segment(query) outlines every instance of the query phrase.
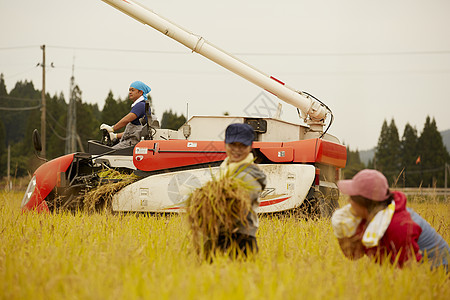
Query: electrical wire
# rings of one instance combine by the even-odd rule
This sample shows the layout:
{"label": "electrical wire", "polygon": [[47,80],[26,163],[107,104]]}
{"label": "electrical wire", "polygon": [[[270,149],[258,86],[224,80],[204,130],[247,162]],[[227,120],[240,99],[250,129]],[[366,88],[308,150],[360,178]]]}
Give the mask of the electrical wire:
{"label": "electrical wire", "polygon": [[41,99],[24,98],[19,97],[5,96],[0,96],[0,100],[7,99],[22,101],[41,101]]}
{"label": "electrical wire", "polygon": [[51,130],[55,136],[62,140],[64,140],[64,141],[68,139],[68,137],[63,137],[59,135],[56,131],[51,125],[49,122],[46,122],[46,123]]}
{"label": "electrical wire", "polygon": [[450,54],[450,50],[438,50],[434,51],[409,51],[387,52],[349,52],[345,53],[345,52],[340,53],[336,52],[308,53],[283,53],[279,52],[265,53],[245,52],[239,53],[234,53],[234,55],[262,56],[386,56],[409,55],[443,55]]}
{"label": "electrical wire", "polygon": [[[253,56],[329,56],[387,56],[410,55],[443,55],[450,54],[450,50],[433,50],[423,51],[417,50],[419,51],[397,51],[375,52],[304,52],[306,53],[294,52],[290,53],[274,52],[260,53],[262,52],[236,52],[232,55]],[[156,50],[131,49],[115,48],[105,48],[83,47],[66,46],[56,45],[46,45],[47,48],[52,48],[56,49],[69,50],[95,51],[108,52],[141,53],[166,54],[191,54],[191,51],[178,51]],[[0,47],[0,50],[12,50],[32,48],[40,47],[40,45],[27,45],[25,46]]]}
{"label": "electrical wire", "polygon": [[[397,51],[375,52],[325,52],[319,53],[315,52],[303,53],[292,53],[270,52],[265,53],[251,52],[236,52],[232,55],[255,56],[385,56],[394,55],[392,56],[401,55],[441,55],[450,54],[450,50],[431,50],[429,51]],[[46,47],[51,47],[57,49],[74,50],[97,51],[136,53],[144,53],[167,54],[191,54],[191,51],[178,51],[156,50],[141,50],[131,49],[109,48],[76,47],[53,45],[49,45]]]}
{"label": "electrical wire", "polygon": [[11,108],[13,107],[0,107],[0,110],[3,111],[27,111],[36,109],[41,108],[41,107],[40,103],[39,105],[31,107]]}
{"label": "electrical wire", "polygon": [[29,45],[25,46],[21,46],[5,47],[0,47],[0,50],[13,50],[22,49],[31,48],[40,47],[40,45]]}
{"label": "electrical wire", "polygon": [[143,53],[164,54],[189,54],[192,52],[186,51],[176,51],[154,50],[142,50],[130,49],[108,48],[102,48],[80,47],[58,46],[56,45],[49,45],[46,47],[56,48],[54,49],[73,50],[95,51],[108,52],[115,52],[136,53]]}
{"label": "electrical wire", "polygon": [[55,125],[58,125],[61,129],[66,130],[66,127],[63,126],[59,124],[59,123],[56,119],[56,118],[51,115],[53,114],[50,114],[47,110],[46,114],[57,124]]}
{"label": "electrical wire", "polygon": [[26,69],[25,71],[21,71],[17,73],[11,75],[3,76],[8,79],[9,79],[23,74],[28,73],[33,70],[36,69],[37,66],[34,66],[34,67]]}

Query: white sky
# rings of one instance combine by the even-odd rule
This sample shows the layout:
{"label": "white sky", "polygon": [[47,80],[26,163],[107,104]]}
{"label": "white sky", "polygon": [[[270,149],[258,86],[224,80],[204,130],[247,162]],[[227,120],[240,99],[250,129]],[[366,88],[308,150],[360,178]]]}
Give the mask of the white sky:
{"label": "white sky", "polygon": [[[353,149],[366,150],[376,146],[383,121],[394,118],[401,138],[405,124],[410,123],[421,133],[427,115],[435,118],[440,131],[450,129],[450,0],[339,0],[270,0],[187,1],[175,0],[155,1],[139,0],[147,7],[245,61],[262,71],[280,79],[296,89],[309,92],[325,102],[334,113],[334,123],[329,131]],[[31,80],[39,90],[42,86],[42,69],[35,65],[43,60],[40,45],[45,44],[47,65],[53,62],[55,68],[47,68],[46,91],[53,95],[63,92],[67,101],[73,62],[75,66],[75,79],[83,93],[83,102],[97,103],[102,107],[109,91],[124,99],[131,81],[142,80],[150,86],[156,113],[160,118],[164,111],[171,108],[178,113],[186,113],[186,103],[189,102],[189,115],[220,115],[227,111],[232,115],[245,115],[246,108],[261,95],[261,89],[197,54],[193,54],[184,46],[118,11],[100,0],[0,0],[0,72],[4,74],[9,92],[18,80]],[[283,119],[295,121],[295,109],[288,104],[283,104]],[[275,103],[280,102],[276,97],[264,92]]]}

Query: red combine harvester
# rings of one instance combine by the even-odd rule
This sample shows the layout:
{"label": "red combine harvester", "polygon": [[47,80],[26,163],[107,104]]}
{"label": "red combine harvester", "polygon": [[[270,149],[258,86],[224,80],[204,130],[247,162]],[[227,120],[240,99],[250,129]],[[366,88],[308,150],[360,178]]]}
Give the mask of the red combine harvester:
{"label": "red combine harvester", "polygon": [[[295,90],[274,77],[265,74],[209,43],[204,39],[185,30],[131,0],[102,0],[139,21],[152,27],[198,53],[275,95],[280,99],[301,111],[305,125],[301,125],[281,120],[277,117],[266,118],[220,116],[216,117],[196,116],[191,118],[178,130],[161,129],[151,121],[145,124],[138,144],[127,149],[115,150],[108,146],[106,133],[102,142],[88,141],[88,153],[76,153],[63,156],[46,162],[35,171],[22,201],[22,210],[52,211],[58,209],[74,210],[81,207],[83,194],[102,183],[111,181],[99,176],[99,172],[105,168],[112,168],[137,175],[136,181],[126,186],[113,196],[112,209],[116,212],[181,212],[186,199],[191,192],[209,180],[217,173],[218,166],[225,157],[224,130],[231,123],[246,123],[253,127],[256,133],[253,145],[256,161],[268,177],[267,188],[262,192],[259,213],[283,212],[302,207],[309,210],[319,208],[322,215],[329,215],[337,207],[339,195],[336,183],[346,162],[346,149],[337,138],[327,133],[333,117],[330,108],[308,93]],[[33,135],[36,150],[40,150],[39,134],[35,131]],[[331,118],[325,131],[327,115]]]}

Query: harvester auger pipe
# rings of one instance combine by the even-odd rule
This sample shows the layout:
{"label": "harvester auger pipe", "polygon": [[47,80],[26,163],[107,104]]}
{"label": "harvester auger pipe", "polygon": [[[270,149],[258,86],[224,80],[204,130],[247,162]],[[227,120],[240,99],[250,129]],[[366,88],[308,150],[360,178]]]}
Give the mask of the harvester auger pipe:
{"label": "harvester auger pipe", "polygon": [[194,34],[186,30],[153,12],[153,11],[132,0],[101,0],[142,23],[150,26],[187,47],[193,51],[198,53],[216,63],[277,96],[279,99],[300,109],[304,115],[310,117],[306,120],[313,131],[323,131],[327,110],[321,103],[313,99],[309,96],[286,85],[281,81],[258,70],[228,53],[213,45],[200,36]]}

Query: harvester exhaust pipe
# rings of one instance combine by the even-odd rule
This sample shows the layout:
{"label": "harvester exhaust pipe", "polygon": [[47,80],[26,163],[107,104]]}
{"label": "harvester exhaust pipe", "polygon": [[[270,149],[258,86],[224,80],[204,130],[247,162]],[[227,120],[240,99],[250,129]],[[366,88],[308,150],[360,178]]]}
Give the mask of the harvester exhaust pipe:
{"label": "harvester exhaust pipe", "polygon": [[184,29],[159,15],[135,1],[129,0],[101,0],[142,23],[150,26],[187,47],[205,57],[275,95],[281,100],[301,110],[304,115],[310,117],[306,120],[314,131],[322,131],[327,113],[327,109],[322,104],[305,94],[286,85],[281,81],[258,70],[221,49],[213,45],[200,36],[194,34]]}

